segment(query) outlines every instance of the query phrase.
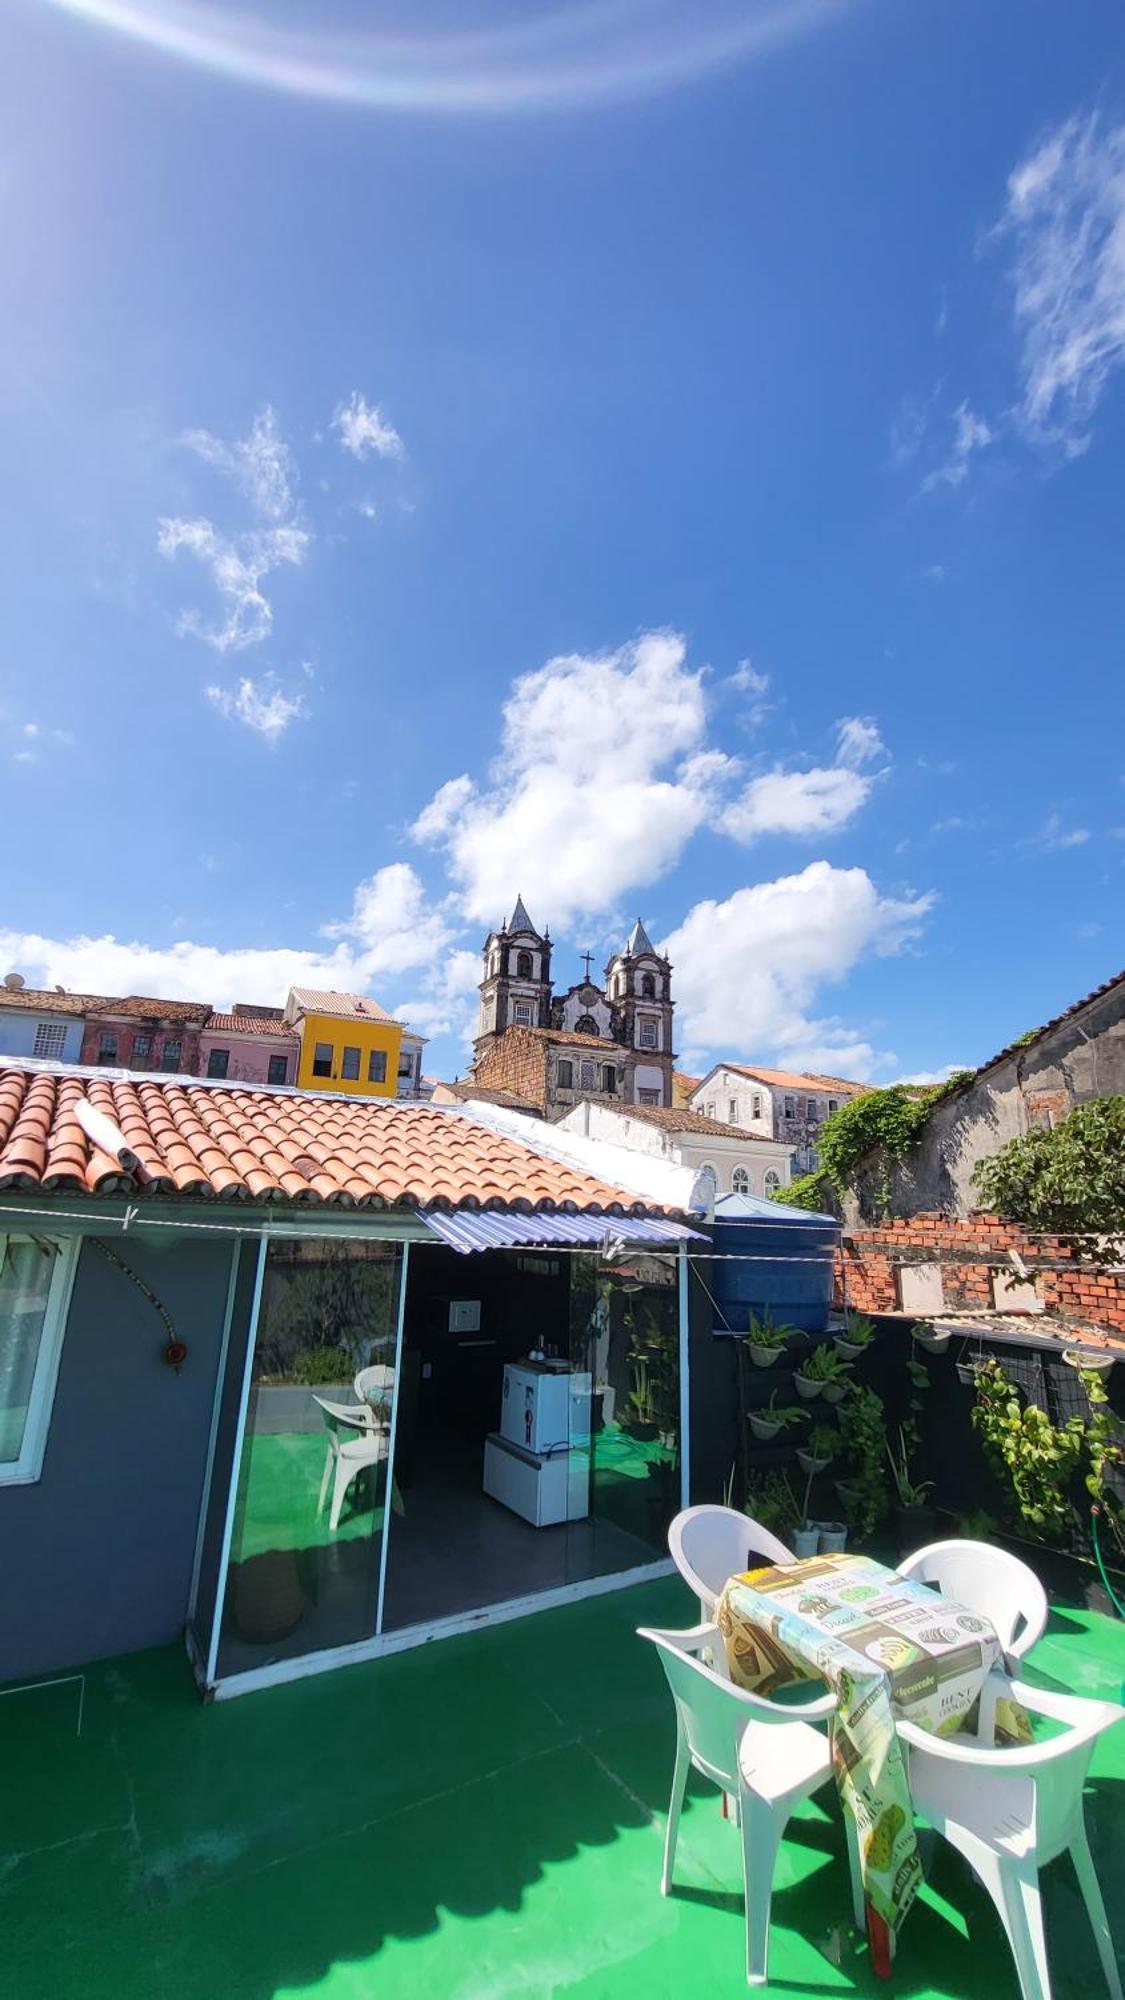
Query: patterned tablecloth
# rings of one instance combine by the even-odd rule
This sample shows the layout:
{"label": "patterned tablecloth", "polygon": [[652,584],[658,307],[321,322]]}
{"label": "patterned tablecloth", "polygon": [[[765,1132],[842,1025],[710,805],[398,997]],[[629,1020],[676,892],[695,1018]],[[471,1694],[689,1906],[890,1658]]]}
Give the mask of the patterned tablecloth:
{"label": "patterned tablecloth", "polygon": [[[973,1714],[985,1677],[1003,1653],[995,1631],[985,1618],[862,1555],[832,1554],[730,1578],[715,1612],[733,1681],[765,1696],[796,1680],[823,1678],[837,1694],[839,1706],[833,1725],[834,1763],[844,1805],[857,1824],[867,1907],[896,1934],[922,1878],[903,1754],[894,1726],[895,1712],[942,1736],[963,1729]],[[1024,1741],[1029,1733],[1026,1715],[1012,1703],[1000,1703],[997,1732]]]}

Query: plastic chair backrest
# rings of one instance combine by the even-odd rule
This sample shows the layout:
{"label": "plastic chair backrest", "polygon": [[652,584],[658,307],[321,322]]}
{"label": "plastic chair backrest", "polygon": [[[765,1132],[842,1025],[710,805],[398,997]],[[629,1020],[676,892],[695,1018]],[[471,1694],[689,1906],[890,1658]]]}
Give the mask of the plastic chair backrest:
{"label": "plastic chair backrest", "polygon": [[678,1570],[695,1593],[712,1607],[730,1577],[762,1564],[789,1563],[795,1559],[791,1551],[765,1528],[737,1510],[713,1504],[703,1504],[686,1509],[676,1516],[669,1528],[669,1549]]}
{"label": "plastic chair backrest", "polygon": [[313,1399],[321,1410],[326,1428],[333,1437],[347,1436],[354,1437],[356,1432],[366,1428],[367,1416],[366,1407],[352,1407],[336,1404],[314,1395]]}
{"label": "plastic chair backrest", "polygon": [[1028,1565],[1007,1551],[973,1540],[949,1539],[923,1547],[897,1565],[899,1574],[936,1585],[941,1594],[979,1612],[990,1621],[1006,1653],[1024,1653],[1042,1634],[1048,1617],[1048,1603],[1042,1584]]}
{"label": "plastic chair backrest", "polygon": [[[752,1713],[737,1687],[676,1644],[673,1636],[643,1629],[640,1634],[656,1645],[693,1762],[728,1793],[738,1792],[738,1744]],[[791,1709],[786,1718],[793,1721]]]}

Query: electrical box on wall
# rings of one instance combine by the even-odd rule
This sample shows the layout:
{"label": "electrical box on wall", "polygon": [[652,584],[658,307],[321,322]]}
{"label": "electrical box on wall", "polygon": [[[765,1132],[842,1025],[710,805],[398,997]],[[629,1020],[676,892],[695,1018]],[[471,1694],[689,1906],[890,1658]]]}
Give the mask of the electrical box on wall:
{"label": "electrical box on wall", "polygon": [[481,1304],[479,1300],[458,1300],[449,1302],[448,1330],[452,1333],[476,1332],[480,1330],[481,1322]]}

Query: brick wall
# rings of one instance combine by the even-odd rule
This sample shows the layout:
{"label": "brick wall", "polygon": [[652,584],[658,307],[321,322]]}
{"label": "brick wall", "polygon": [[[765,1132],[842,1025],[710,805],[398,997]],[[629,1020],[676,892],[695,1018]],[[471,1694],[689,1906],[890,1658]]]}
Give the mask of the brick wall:
{"label": "brick wall", "polygon": [[473,1065],[472,1080],[490,1089],[508,1089],[542,1109],[546,1108],[547,1043],[534,1031],[512,1025],[501,1035],[479,1048]]}
{"label": "brick wall", "polygon": [[995,1311],[995,1287],[998,1280],[1003,1292],[1022,1283],[1009,1254],[1014,1251],[1025,1266],[1029,1283],[1045,1311],[1078,1323],[1091,1323],[1125,1334],[1125,1275],[1101,1270],[1079,1255],[1070,1238],[1031,1233],[988,1212],[975,1212],[964,1220],[926,1213],[845,1234],[837,1270],[837,1305],[842,1301],[844,1279],[851,1308],[875,1314],[902,1310],[903,1272],[936,1265],[941,1273],[944,1311]]}

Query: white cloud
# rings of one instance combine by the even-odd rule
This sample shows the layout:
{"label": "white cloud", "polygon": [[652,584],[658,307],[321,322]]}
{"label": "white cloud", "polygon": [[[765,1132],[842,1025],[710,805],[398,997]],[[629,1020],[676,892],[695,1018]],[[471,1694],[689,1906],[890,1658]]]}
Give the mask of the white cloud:
{"label": "white cloud", "polygon": [[1073,849],[1086,844],[1091,837],[1089,829],[1082,827],[1067,827],[1058,811],[1052,811],[1038,830],[1017,844],[1023,849],[1044,852],[1058,852]]}
{"label": "white cloud", "polygon": [[724,901],[698,902],[663,945],[675,965],[678,1031],[686,1046],[759,1059],[771,1054],[785,1064],[865,1077],[889,1058],[834,1018],[818,1018],[810,1013],[821,987],[843,979],[864,956],[894,954],[919,933],[934,898],[927,893],[899,899],[883,897],[862,868],[840,869],[818,860],[796,875],[740,889]]}
{"label": "white cloud", "polygon": [[394,1011],[419,1031],[429,1036],[452,1035],[469,1045],[475,1032],[478,1013],[478,986],[481,975],[480,953],[474,950],[459,948],[448,953],[442,964],[429,974],[420,992],[404,1000]]}
{"label": "white cloud", "polygon": [[250,500],[257,512],[266,520],[281,521],[290,518],[294,511],[292,454],[280,433],[274,411],[267,405],[255,419],[248,437],[230,444],[204,429],[191,430],[184,434],[182,442],[208,463],[225,473]]}
{"label": "white cloud", "polygon": [[603,912],[628,891],[655,881],[676,863],[689,837],[715,810],[719,789],[737,768],[733,759],[705,747],[706,714],[701,674],[686,669],[684,639],[673,632],[652,632],[611,654],[561,656],[516,680],[503,709],[502,748],[489,784],[481,790],[465,775],[444,784],[410,829],[416,839],[441,844],[466,916],[483,923],[497,922],[510,906],[516,882],[539,921],[562,925],[576,915]]}
{"label": "white cloud", "polygon": [[871,790],[872,778],[849,768],[841,766],[796,772],[774,771],[750,781],[739,798],[726,807],[719,820],[720,829],[744,845],[769,833],[805,837],[835,832],[845,826],[863,806]]}
{"label": "white cloud", "polygon": [[373,453],[379,457],[397,459],[404,455],[403,440],[395,428],[385,419],[379,406],[367,402],[361,392],[355,390],[348,404],[339,405],[333,417],[333,428],[338,431],[342,447],[360,460]]}
{"label": "white cloud", "polygon": [[962,402],[953,414],[954,437],[949,454],[945,461],[927,475],[922,484],[922,492],[930,493],[943,484],[955,488],[959,487],[968,475],[974,453],[990,445],[994,440],[993,432],[986,421],[973,413],[966,400]]}
{"label": "white cloud", "polygon": [[897,1076],[891,1080],[894,1084],[923,1087],[945,1082],[951,1076],[959,1071],[971,1069],[973,1065],[961,1063],[950,1063],[933,1070],[923,1070]]}
{"label": "white cloud", "polygon": [[379,999],[392,1006],[395,978],[430,968],[441,979],[452,936],[441,912],[431,908],[422,884],[407,863],[395,863],[379,870],[356,888],[351,918],[325,931],[337,940],[331,948],[271,947],[224,947],[181,940],[166,948],[107,934],[60,939],[9,930],[0,932],[0,960],[23,971],[31,983],[106,994],[143,993],[208,1002],[227,1009],[237,1000],[279,1005],[292,984],[365,993],[379,980]]}
{"label": "white cloud", "polygon": [[837,753],[841,764],[855,769],[886,754],[886,747],[876,724],[871,717],[842,717],[837,725]]}
{"label": "white cloud", "polygon": [[288,696],[268,679],[257,682],[248,677],[241,679],[235,692],[213,685],[206,687],[207,698],[226,718],[238,721],[261,735],[273,748],[292,721],[308,714],[303,695]]}
{"label": "white cloud", "polygon": [[1023,420],[1030,433],[1061,440],[1072,455],[1089,443],[1089,422],[1113,371],[1125,363],[1125,123],[1104,129],[1097,116],[1068,119],[1016,168],[1009,180],[1007,206],[999,229],[1014,241],[1012,276],[1016,322],[1022,334]]}
{"label": "white cloud", "polygon": [[890,444],[891,463],[897,467],[901,467],[913,461],[921,451],[929,427],[932,396],[925,400],[911,395],[902,398],[891,425]]}
{"label": "white cloud", "polygon": [[263,641],[269,634],[273,623],[272,606],[260,587],[267,576],[281,565],[301,565],[311,540],[306,531],[292,523],[227,539],[206,519],[162,518],[158,525],[158,553],[171,560],[183,549],[197,558],[209,571],[226,611],[219,625],[208,625],[197,611],[184,611],[179,621],[179,632],[193,634],[219,652],[239,651]]}

